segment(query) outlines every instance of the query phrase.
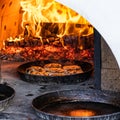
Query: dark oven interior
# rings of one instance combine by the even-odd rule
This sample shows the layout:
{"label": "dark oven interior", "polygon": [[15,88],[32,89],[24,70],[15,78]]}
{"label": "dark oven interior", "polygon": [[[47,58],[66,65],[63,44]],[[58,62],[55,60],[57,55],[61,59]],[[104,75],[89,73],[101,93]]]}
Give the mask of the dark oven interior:
{"label": "dark oven interior", "polygon": [[[1,50],[0,57],[1,55],[1,60],[6,61],[32,62],[34,61],[35,63],[33,66],[37,66],[36,65],[36,61],[43,61],[43,62],[47,60],[52,63],[55,61],[61,64],[61,60],[62,61],[68,60],[67,65],[78,63],[74,61],[79,61],[87,64],[91,64],[91,68],[85,66],[87,65],[82,65],[83,72],[86,73],[81,76],[85,76],[90,70],[88,77],[78,77],[75,79],[84,79],[82,80],[75,80],[79,82],[89,79],[94,79],[93,85],[100,89],[100,65],[101,67],[100,60],[101,62],[100,53],[101,48],[100,43],[100,35],[89,22],[80,15],[74,11],[56,2],[49,1],[49,2],[45,1],[41,1],[41,6],[36,0],[35,2],[31,1],[23,1],[15,2],[11,1],[6,3],[6,5],[3,1],[1,8],[1,22],[2,26],[1,27],[1,31],[2,35],[0,44]],[[27,78],[33,80],[31,81],[36,81],[37,77],[27,75],[21,69],[17,71],[22,76],[21,78],[25,80]],[[11,7],[14,7],[14,12],[13,12]],[[7,21],[9,17],[12,21]],[[82,66],[77,64],[80,68]],[[11,10],[10,14],[8,10]],[[9,13],[4,13],[7,11]],[[95,78],[96,74],[98,76]],[[28,79],[27,81],[31,82]],[[59,75],[57,78],[59,79]],[[72,78],[72,76],[68,79]],[[64,84],[64,79],[63,82]]]}

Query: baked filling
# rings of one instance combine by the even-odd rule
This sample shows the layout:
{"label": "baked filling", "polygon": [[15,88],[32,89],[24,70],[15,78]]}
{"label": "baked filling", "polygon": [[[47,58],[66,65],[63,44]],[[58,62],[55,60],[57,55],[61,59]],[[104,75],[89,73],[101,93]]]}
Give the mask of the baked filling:
{"label": "baked filling", "polygon": [[72,64],[74,65],[63,65],[59,63],[47,63],[49,64],[45,64],[43,67],[39,66],[32,66],[27,68],[26,71],[27,74],[39,75],[44,76],[59,76],[70,75],[83,73],[83,71],[81,67],[77,65]]}

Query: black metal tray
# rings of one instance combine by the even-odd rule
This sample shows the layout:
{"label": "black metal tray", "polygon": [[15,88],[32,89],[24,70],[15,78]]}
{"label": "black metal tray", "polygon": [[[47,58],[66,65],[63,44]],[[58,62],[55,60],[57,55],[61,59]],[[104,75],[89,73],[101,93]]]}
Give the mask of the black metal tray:
{"label": "black metal tray", "polygon": [[15,90],[11,87],[5,84],[0,84],[0,111],[2,111],[9,106],[10,101],[11,102],[15,95]]}
{"label": "black metal tray", "polygon": [[[120,120],[120,93],[114,93],[106,91],[97,90],[93,89],[89,89],[85,90],[81,89],[77,89],[75,90],[69,90],[55,91],[47,93],[45,93],[33,99],[32,104],[32,106],[38,116],[43,120]],[[99,113],[100,111],[100,114],[98,114],[91,116],[81,116],[83,117],[77,116],[70,116],[68,115],[68,111],[65,110],[67,109],[69,110],[74,109],[88,109],[97,111]],[[89,104],[87,103],[93,103],[92,106]],[[64,104],[65,105],[61,107],[62,104]],[[77,103],[77,105],[75,104],[74,106],[74,103]],[[48,107],[51,106],[53,107]],[[94,105],[94,110],[93,108]],[[70,102],[70,106],[69,104]],[[54,106],[55,104],[55,108]]]}
{"label": "black metal tray", "polygon": [[[66,60],[58,60],[60,61],[52,60],[53,61],[47,60],[40,60],[42,61],[38,61],[28,62],[21,65],[17,68],[17,72],[19,73],[21,79],[27,82],[33,82],[31,83],[41,82],[50,83],[48,82],[61,83],[77,83],[87,80],[91,75],[93,71],[93,65],[90,63],[81,61],[73,60],[74,61]],[[81,67],[83,71],[83,73],[69,75],[59,76],[46,76],[36,75],[28,74],[25,72],[28,67],[33,66],[41,66],[41,67],[45,65],[46,64],[51,63],[54,62],[59,63],[63,65],[67,62],[71,62]]]}

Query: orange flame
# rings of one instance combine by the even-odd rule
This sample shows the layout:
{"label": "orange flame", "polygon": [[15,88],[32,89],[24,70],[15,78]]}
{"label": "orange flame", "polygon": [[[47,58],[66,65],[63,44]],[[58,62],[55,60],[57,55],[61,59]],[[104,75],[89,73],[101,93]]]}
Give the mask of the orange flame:
{"label": "orange flame", "polygon": [[[80,15],[75,12],[69,8],[66,7],[58,3],[53,0],[21,0],[20,4],[22,8],[23,12],[22,20],[22,24],[21,25],[23,29],[23,35],[26,29],[27,30],[27,34],[28,36],[32,36],[36,37],[41,38],[41,35],[42,23],[58,23],[58,27],[59,31],[58,36],[61,37],[64,35],[71,34],[79,34],[79,35],[83,34],[86,29],[84,28],[87,28],[87,34],[92,32],[94,31],[88,28],[89,22]],[[76,23],[79,24],[84,24],[86,25],[82,30],[81,27],[76,27]],[[60,23],[64,23],[65,24],[60,24]],[[74,22],[75,24],[73,24]]]}

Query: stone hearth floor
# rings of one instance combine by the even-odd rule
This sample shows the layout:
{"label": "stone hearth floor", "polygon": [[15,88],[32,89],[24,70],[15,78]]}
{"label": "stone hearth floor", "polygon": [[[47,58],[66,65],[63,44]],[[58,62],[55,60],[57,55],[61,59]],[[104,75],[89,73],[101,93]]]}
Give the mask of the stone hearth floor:
{"label": "stone hearth floor", "polygon": [[92,88],[93,86],[93,80],[89,80],[81,83],[73,84],[75,85],[55,84],[46,84],[42,83],[40,84],[34,83],[34,84],[26,82],[21,80],[17,72],[17,67],[23,62],[4,62],[6,61],[2,62],[2,70],[1,70],[3,81],[1,82],[7,82],[8,85],[15,89],[15,96],[11,103],[9,105],[4,111],[0,112],[0,120],[39,120],[37,119],[41,120],[42,119],[38,118],[33,109],[31,104],[33,99],[38,96],[45,93],[52,91],[61,90],[78,89],[85,89]]}

